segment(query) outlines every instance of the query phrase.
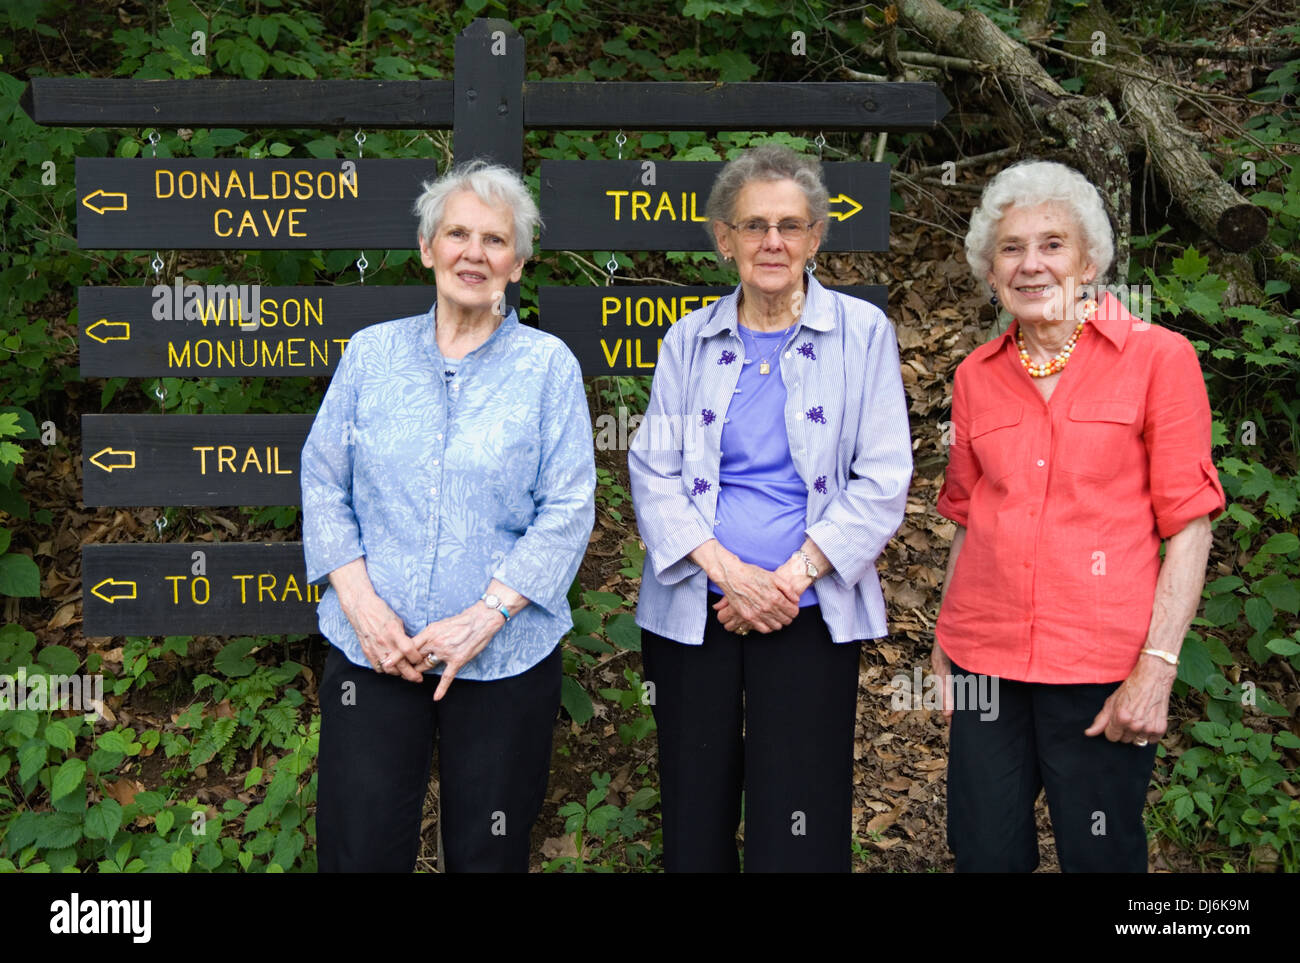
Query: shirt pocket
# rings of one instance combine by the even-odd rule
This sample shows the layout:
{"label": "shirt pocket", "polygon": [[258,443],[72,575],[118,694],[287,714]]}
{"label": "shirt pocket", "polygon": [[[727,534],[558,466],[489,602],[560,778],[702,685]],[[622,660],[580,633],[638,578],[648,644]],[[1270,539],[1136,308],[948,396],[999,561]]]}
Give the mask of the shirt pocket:
{"label": "shirt pocket", "polygon": [[1113,400],[1079,400],[1071,405],[1063,425],[1064,431],[1055,441],[1057,464],[1063,471],[1098,479],[1108,479],[1114,477],[1120,467],[1127,444],[1133,433],[1138,410],[1137,402]]}
{"label": "shirt pocket", "polygon": [[981,473],[990,482],[1000,479],[1016,468],[1025,455],[1016,441],[1019,434],[1018,427],[1023,419],[1023,405],[1009,404],[981,412],[971,418],[969,433],[969,444],[979,464]]}

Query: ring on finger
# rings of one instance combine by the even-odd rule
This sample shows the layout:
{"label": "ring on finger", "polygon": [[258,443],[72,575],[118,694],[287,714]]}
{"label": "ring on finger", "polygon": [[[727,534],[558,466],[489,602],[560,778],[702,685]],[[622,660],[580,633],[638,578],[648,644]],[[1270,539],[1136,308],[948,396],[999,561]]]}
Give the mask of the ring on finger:
{"label": "ring on finger", "polygon": [[1144,738],[1140,738],[1135,741],[1135,745],[1139,747],[1144,747],[1148,745],[1148,740]]}
{"label": "ring on finger", "polygon": [[431,668],[439,664],[442,660],[435,657],[433,653],[426,653],[425,659]]}

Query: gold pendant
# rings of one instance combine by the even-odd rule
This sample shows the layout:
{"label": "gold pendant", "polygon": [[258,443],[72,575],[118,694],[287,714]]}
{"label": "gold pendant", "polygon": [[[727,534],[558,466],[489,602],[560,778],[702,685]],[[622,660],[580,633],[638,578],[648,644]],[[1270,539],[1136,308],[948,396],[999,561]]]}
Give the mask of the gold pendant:
{"label": "gold pendant", "polygon": [[770,372],[770,367],[769,362],[765,360],[760,363],[759,371],[760,375],[768,375]]}

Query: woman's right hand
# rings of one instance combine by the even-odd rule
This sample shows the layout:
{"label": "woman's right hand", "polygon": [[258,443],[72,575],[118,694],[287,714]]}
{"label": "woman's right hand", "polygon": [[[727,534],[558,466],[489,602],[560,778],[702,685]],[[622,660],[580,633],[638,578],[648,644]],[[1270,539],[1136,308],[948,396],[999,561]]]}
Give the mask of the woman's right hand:
{"label": "woman's right hand", "polygon": [[732,617],[738,617],[740,626],[755,629],[763,633],[771,632],[790,624],[798,613],[798,596],[792,598],[782,588],[774,573],[752,564],[745,563],[714,540],[701,547],[709,564],[704,566],[713,582],[723,589],[724,598],[718,607],[720,611],[724,605]]}
{"label": "woman's right hand", "polygon": [[950,722],[954,708],[954,699],[952,669],[951,661],[937,641],[933,645],[930,658],[932,673],[938,677],[941,686],[943,715],[946,723]]}
{"label": "woman's right hand", "polygon": [[368,662],[374,670],[388,674],[399,674],[408,680],[417,683],[423,680],[422,671],[415,665],[422,660],[414,641],[406,634],[402,620],[384,600],[375,592],[361,557],[331,572],[329,578],[338,595],[342,610],[355,632]]}

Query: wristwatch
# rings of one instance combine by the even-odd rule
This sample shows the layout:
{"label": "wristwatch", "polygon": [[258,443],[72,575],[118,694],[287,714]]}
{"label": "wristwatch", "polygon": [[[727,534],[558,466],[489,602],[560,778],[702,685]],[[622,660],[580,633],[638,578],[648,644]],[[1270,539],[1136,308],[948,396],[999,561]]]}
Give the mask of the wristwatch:
{"label": "wristwatch", "polygon": [[819,575],[819,570],[809,555],[801,549],[796,552],[805,567],[805,573],[815,581]]}
{"label": "wristwatch", "polygon": [[494,593],[484,593],[480,598],[488,607],[500,613],[508,623],[511,616],[509,609],[504,605],[499,597]]}

